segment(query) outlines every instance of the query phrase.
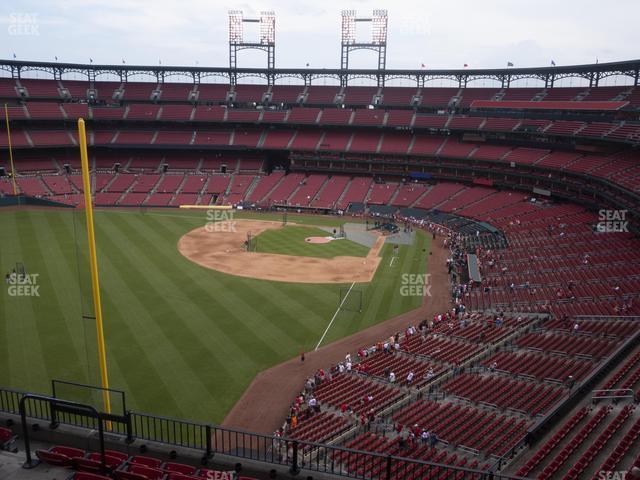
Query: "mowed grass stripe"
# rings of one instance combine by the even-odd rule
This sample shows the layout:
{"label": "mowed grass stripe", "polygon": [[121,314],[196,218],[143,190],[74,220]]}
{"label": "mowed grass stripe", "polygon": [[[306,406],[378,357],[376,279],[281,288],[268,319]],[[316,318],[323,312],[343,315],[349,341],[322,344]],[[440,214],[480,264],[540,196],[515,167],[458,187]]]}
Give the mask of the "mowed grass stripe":
{"label": "mowed grass stripe", "polygon": [[[88,382],[91,374],[89,368],[95,361],[95,347],[88,348],[88,338],[95,339],[95,324],[89,320],[83,319],[83,304],[89,313],[93,315],[92,308],[91,292],[85,287],[81,288],[82,279],[79,269],[83,269],[85,278],[89,277],[89,266],[87,262],[80,265],[80,260],[86,257],[79,251],[86,243],[85,238],[86,230],[80,226],[73,227],[74,217],[66,212],[56,212],[58,215],[44,215],[42,221],[47,225],[47,231],[52,233],[46,243],[47,258],[51,264],[49,271],[58,269],[56,275],[62,274],[63,281],[57,276],[54,282],[56,293],[66,324],[66,330],[70,333],[67,340],[72,342],[78,358],[78,366]],[[82,335],[77,334],[82,331]]]}
{"label": "mowed grass stripe", "polygon": [[[218,323],[225,322],[223,332],[229,333],[227,345],[232,344],[239,347],[235,353],[224,355],[222,365],[234,368],[223,380],[215,383],[212,387],[217,387],[219,392],[215,398],[216,402],[224,402],[224,408],[212,408],[211,412],[215,420],[220,420],[241,394],[246,384],[237,384],[238,380],[246,382],[259,371],[258,364],[269,365],[273,360],[278,343],[277,339],[272,342],[267,343],[261,338],[255,337],[250,330],[245,331],[242,324],[231,311],[225,311],[220,303],[211,310],[216,313],[216,319]],[[190,282],[189,293],[176,284],[171,287],[175,290],[179,291],[188,298],[190,293],[194,295],[191,302],[193,308],[198,300],[206,297],[207,293],[197,288],[197,284]],[[160,263],[166,267],[168,262],[163,261],[161,252],[154,251],[153,242],[148,241],[141,252],[142,255],[151,255],[149,259]],[[211,331],[211,324],[197,325],[196,330],[202,336]],[[192,328],[191,324],[194,317],[187,312],[175,315],[177,319],[181,315],[188,323],[185,328]],[[200,362],[206,361],[211,363],[205,354],[198,357]],[[188,342],[181,342],[185,348],[191,348]],[[264,336],[266,332],[264,328],[259,332]],[[125,232],[129,237],[135,232]],[[144,230],[144,226],[136,225],[139,229]],[[153,279],[158,275],[152,274]],[[217,365],[211,365],[213,369]],[[235,301],[233,306],[237,307]]]}
{"label": "mowed grass stripe", "polygon": [[[13,328],[9,327],[12,332],[9,338],[11,358],[18,358],[20,367],[19,372],[25,374],[16,378],[18,388],[32,387],[41,392],[49,390],[46,368],[46,352],[43,347],[45,341],[39,328],[40,324],[35,310],[34,299],[30,297],[6,297],[10,307]],[[35,240],[31,226],[30,216],[18,213],[11,217],[8,227],[15,232],[17,241],[14,245],[13,252],[15,256],[11,261],[14,266],[18,262],[24,263],[28,273],[37,273],[44,268],[33,255],[35,248]],[[46,294],[45,290],[41,288],[40,295]]]}
{"label": "mowed grass stripe", "polygon": [[6,214],[6,217],[2,217],[2,229],[0,229],[0,259],[1,279],[3,283],[2,290],[0,294],[0,365],[6,366],[6,368],[0,368],[0,385],[10,385],[14,384],[13,375],[21,371],[17,366],[19,361],[15,354],[10,351],[10,346],[14,343],[10,326],[14,324],[13,311],[10,303],[9,286],[5,282],[5,275],[11,271],[11,260],[15,258],[13,252],[16,241],[14,232],[10,225],[13,224],[13,218],[17,213],[11,212]]}
{"label": "mowed grass stripe", "polygon": [[40,333],[47,337],[46,341],[41,341],[44,355],[48,360],[46,364],[48,377],[64,380],[70,380],[83,377],[86,372],[82,367],[85,363],[85,351],[78,348],[79,344],[70,340],[82,326],[82,320],[77,298],[72,298],[72,293],[77,292],[75,278],[66,262],[60,262],[60,258],[66,258],[58,242],[59,231],[48,228],[52,217],[58,226],[64,222],[61,211],[48,219],[43,216],[30,216],[30,228],[36,243],[31,256],[43,267],[38,280],[40,291],[40,297],[34,297],[33,302],[40,301],[47,303],[47,316],[36,315]]}
{"label": "mowed grass stripe", "polygon": [[[124,299],[124,302],[105,302],[105,308],[114,313],[112,317],[118,322],[109,332],[117,346],[114,352],[127,383],[133,391],[145,392],[147,384],[154,395],[147,394],[135,400],[137,407],[174,415],[178,412],[186,418],[193,418],[193,414],[203,414],[199,409],[205,399],[210,398],[213,391],[199,376],[192,374],[194,365],[203,365],[202,360],[207,350],[189,330],[184,328],[179,320],[179,313],[156,291],[152,296],[156,302],[157,311],[148,311],[142,289],[148,286],[148,280],[141,274],[139,250],[132,244],[139,240],[117,222],[111,224],[103,218],[102,226],[98,227],[100,243],[104,244],[103,234],[109,238],[106,242],[117,241],[118,237],[131,238],[132,246],[127,252],[131,255],[100,260],[107,266],[111,277],[108,298]],[[126,271],[123,266],[129,264],[129,273],[121,276],[119,272]],[[143,356],[142,364],[135,361],[136,356]],[[114,266],[109,265],[110,260],[114,260]],[[135,368],[130,368],[133,361]],[[216,366],[212,363],[213,372]]]}
{"label": "mowed grass stripe", "polygon": [[[337,307],[339,288],[344,286],[333,284],[314,285],[273,282],[235,277],[201,267],[184,258],[176,249],[177,240],[189,231],[206,223],[203,211],[164,213],[109,210],[96,212],[97,236],[112,387],[126,389],[130,402],[129,407],[165,415],[207,421],[221,421],[257,372],[315,346]],[[78,279],[73,242],[86,251],[83,214],[51,211],[19,213],[31,218],[35,227],[55,231],[56,238],[43,237],[40,243],[22,239],[16,226],[6,236],[8,245],[19,244],[26,252],[9,251],[10,258],[28,257],[31,248],[40,250],[42,263],[61,271],[58,277],[69,278],[69,286],[90,296],[86,257],[80,259],[85,266]],[[365,290],[365,312],[340,312],[323,344],[383,320],[380,312],[387,311],[390,316],[400,313],[408,304],[406,298],[398,299],[396,286],[385,281],[387,259],[382,261],[379,272],[371,285],[360,284],[355,287]],[[0,337],[0,346],[6,345],[10,373],[0,378],[8,378],[9,387],[41,390],[28,366],[41,365],[40,352],[31,352],[26,346],[14,341],[15,331],[35,345],[38,323],[33,319],[14,324],[3,324],[12,338],[9,346]],[[50,320],[72,330],[68,345],[86,344],[79,361],[88,367],[90,383],[99,383],[94,322],[83,322],[84,333],[72,328],[79,304],[70,305],[68,294],[57,285],[51,289],[58,293],[58,304],[65,316]],[[31,302],[32,317],[48,318],[48,304]],[[339,224],[343,219],[310,216],[300,218],[308,225],[318,225],[320,219]],[[0,264],[6,263],[8,250],[3,242]],[[401,265],[396,261],[393,269],[404,270],[407,260],[404,256]],[[41,337],[40,342],[49,343],[49,338]],[[0,314],[9,309],[3,304]]]}
{"label": "mowed grass stripe", "polygon": [[399,257],[389,269],[395,286],[395,294],[390,296],[387,312],[381,312],[380,315],[388,314],[389,311],[407,311],[420,306],[424,298],[414,295],[414,291],[410,291],[401,292],[403,274],[410,274],[409,280],[412,281],[417,278],[413,276],[424,272],[426,258],[422,250],[426,248],[426,235],[417,231],[414,244],[409,246],[402,244],[399,248]]}
{"label": "mowed grass stripe", "polygon": [[[245,302],[234,289],[229,289],[223,296],[215,293],[223,291],[222,286],[217,283],[216,273],[210,270],[195,270],[195,264],[188,261],[175,250],[163,249],[157,249],[154,253],[163,257],[187,278],[191,280],[188,291],[183,292],[194,299],[201,298],[208,296],[217,302],[215,321],[226,321],[230,331],[235,335],[228,340],[234,342],[240,351],[244,351],[246,356],[252,353],[246,350],[257,341],[263,343],[263,348],[257,348],[253,355],[261,355],[265,353],[276,353],[274,342],[282,339],[280,335],[286,335],[286,332],[263,332],[268,338],[251,338],[261,323],[254,319],[262,316],[259,310],[253,308],[252,302]],[[147,234],[144,238],[157,232],[161,237],[166,238],[162,231],[167,229],[161,224],[157,224],[152,228],[146,224],[138,225]],[[242,289],[238,292],[251,293],[255,289]],[[157,246],[150,241],[149,247],[153,250]],[[204,283],[212,290],[210,291],[204,288]],[[205,283],[202,277],[203,273],[207,279]],[[257,285],[254,281],[248,280],[247,283],[251,282]],[[168,236],[171,232],[164,232]],[[254,361],[260,361],[256,357]]]}
{"label": "mowed grass stripe", "polygon": [[[129,262],[136,262],[138,276],[140,276],[137,293],[155,299],[158,303],[151,313],[159,320],[165,320],[159,324],[166,328],[166,323],[170,323],[178,335],[188,335],[184,342],[185,346],[196,346],[200,341],[200,336],[204,333],[197,328],[205,327],[212,314],[217,306],[214,297],[206,292],[196,292],[189,288],[185,288],[183,282],[186,278],[176,275],[166,275],[174,271],[166,269],[167,263],[162,261],[164,254],[155,249],[151,241],[130,225],[126,220],[116,219],[116,223],[123,240],[127,238],[132,239],[129,251],[125,253]],[[233,339],[225,334],[225,330],[219,329],[216,333],[217,341],[212,345],[220,349],[224,355],[237,354],[241,349],[234,346]],[[213,305],[211,312],[204,311],[200,302]]]}
{"label": "mowed grass stripe", "polygon": [[[9,285],[3,284],[3,290],[0,296],[0,334],[0,364],[7,368],[0,368],[0,380],[2,384],[15,386],[29,383],[29,378],[23,378],[29,373],[24,371],[27,353],[21,346],[21,342],[18,341],[19,328],[22,321],[16,313],[18,309],[18,304],[13,297],[9,295]],[[3,217],[2,228],[0,232],[0,265],[2,269],[2,281],[5,282],[5,275],[10,272],[15,266],[16,259],[20,257],[18,250],[20,244],[16,229],[16,217],[20,212],[9,212]]]}

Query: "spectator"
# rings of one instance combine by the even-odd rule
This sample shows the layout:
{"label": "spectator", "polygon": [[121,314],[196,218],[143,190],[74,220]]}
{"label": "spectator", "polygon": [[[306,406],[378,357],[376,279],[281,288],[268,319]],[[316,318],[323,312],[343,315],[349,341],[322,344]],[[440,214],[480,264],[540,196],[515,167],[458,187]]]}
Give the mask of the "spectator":
{"label": "spectator", "polygon": [[428,381],[431,380],[434,376],[434,371],[432,367],[431,366],[425,375],[425,379]]}
{"label": "spectator", "polygon": [[566,383],[568,388],[571,390],[576,381],[575,380],[573,377],[573,375],[568,375]]}
{"label": "spectator", "polygon": [[410,371],[407,376],[407,384],[410,385],[411,385],[414,377],[414,372],[412,371]]}
{"label": "spectator", "polygon": [[394,383],[396,379],[395,373],[392,370],[389,374],[389,381],[390,383]]}

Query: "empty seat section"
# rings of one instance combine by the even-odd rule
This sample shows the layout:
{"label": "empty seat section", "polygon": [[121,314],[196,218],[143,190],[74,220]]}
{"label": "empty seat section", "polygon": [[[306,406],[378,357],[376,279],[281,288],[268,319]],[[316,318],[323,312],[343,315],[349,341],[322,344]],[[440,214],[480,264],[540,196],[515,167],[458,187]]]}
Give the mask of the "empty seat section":
{"label": "empty seat section", "polygon": [[153,90],[157,89],[157,84],[154,80],[154,82],[123,82],[124,93],[123,98],[125,100],[134,100],[147,101],[151,99],[152,93]]}
{"label": "empty seat section", "polygon": [[226,102],[228,92],[230,88],[228,84],[216,84],[200,83],[197,88],[198,94],[198,101],[202,103],[208,102],[212,102],[213,104],[218,103]]}
{"label": "empty seat section", "polygon": [[385,132],[383,136],[382,143],[380,149],[380,153],[391,153],[406,154],[411,143],[412,137],[408,132]]}
{"label": "empty seat section", "polygon": [[343,194],[341,199],[338,203],[337,208],[344,210],[352,203],[364,203],[366,197],[373,181],[371,178],[361,177],[356,177],[351,180],[346,190]]}
{"label": "empty seat section", "polygon": [[304,174],[292,173],[284,177],[283,179],[275,188],[272,192],[265,197],[265,201],[269,204],[288,204],[291,196],[296,189],[301,186],[304,179]]}
{"label": "empty seat section", "polygon": [[20,79],[20,84],[27,90],[29,98],[47,98],[58,99],[60,98],[59,85],[56,80],[47,80],[25,79]]}
{"label": "empty seat section", "polygon": [[353,125],[368,126],[382,126],[384,120],[385,114],[383,110],[374,109],[370,110],[368,109],[356,109],[354,119],[352,123]]}
{"label": "empty seat section", "polygon": [[295,206],[308,206],[318,193],[320,189],[327,180],[327,175],[313,174],[302,180],[303,183],[291,197],[289,203]]}
{"label": "empty seat section", "polygon": [[276,171],[266,176],[261,177],[253,189],[249,194],[246,200],[251,203],[262,203],[266,195],[274,188],[277,183],[281,181],[284,176],[284,172],[280,171]]}
{"label": "empty seat section", "polygon": [[340,86],[309,86],[307,90],[307,96],[304,104],[313,105],[320,105],[333,104],[335,97],[340,90]]}
{"label": "empty seat section", "polygon": [[370,132],[356,131],[353,135],[349,149],[349,151],[354,152],[376,152],[378,145],[380,141],[380,134],[375,132]]}
{"label": "empty seat section", "polygon": [[51,119],[60,120],[64,118],[63,112],[61,109],[61,104],[57,103],[39,102],[31,102],[27,104],[28,110],[31,118],[36,120],[39,119]]}
{"label": "empty seat section", "polygon": [[392,183],[394,184],[373,184],[367,203],[373,205],[384,205],[388,204],[398,188],[398,184]]}
{"label": "empty seat section", "polygon": [[345,88],[344,92],[345,96],[343,103],[350,105],[360,105],[358,106],[372,105],[374,95],[376,95],[378,91],[378,87],[350,86]]}
{"label": "empty seat section", "polygon": [[311,203],[311,206],[321,208],[333,208],[345,190],[346,187],[350,180],[348,176],[333,175],[327,182],[321,191]]}
{"label": "empty seat section", "polygon": [[445,139],[442,137],[426,135],[415,135],[412,147],[410,153],[416,155],[435,155]]}
{"label": "empty seat section", "polygon": [[446,108],[451,100],[458,92],[458,88],[447,88],[425,87],[420,90],[421,100],[421,106],[425,107],[440,108]]}
{"label": "empty seat section", "polygon": [[453,183],[438,183],[426,194],[421,198],[415,206],[416,208],[431,209],[443,202],[464,188],[464,185]]}
{"label": "empty seat section", "polygon": [[191,130],[185,131],[180,131],[172,130],[170,131],[158,131],[153,144],[160,144],[177,145],[181,146],[190,144],[195,133]]}
{"label": "empty seat section", "polygon": [[268,132],[262,146],[265,148],[280,149],[286,149],[290,143],[293,133],[292,131],[288,130],[273,130]]}
{"label": "empty seat section", "polygon": [[417,88],[413,87],[384,87],[382,91],[383,97],[383,104],[386,106],[409,106],[417,92]]}
{"label": "empty seat section", "polygon": [[232,132],[229,130],[197,130],[193,144],[200,145],[218,145],[225,146],[230,144],[231,136]]}
{"label": "empty seat section", "polygon": [[289,104],[293,104],[297,103],[298,97],[304,90],[304,85],[273,85],[271,92],[272,94],[271,99],[271,103],[277,104],[282,103]]}
{"label": "empty seat section", "polygon": [[241,146],[245,146],[254,148],[257,147],[258,142],[263,132],[259,130],[239,129],[239,128],[235,130],[235,133],[232,138],[232,145]]}
{"label": "empty seat section", "polygon": [[336,131],[332,130],[326,132],[320,143],[318,147],[319,150],[338,151],[345,151],[348,143],[351,138],[352,134],[350,132]]}
{"label": "empty seat section", "polygon": [[235,103],[262,103],[263,96],[266,91],[268,87],[264,85],[237,84],[234,88],[235,96]]}
{"label": "empty seat section", "polygon": [[322,112],[322,114],[319,120],[319,124],[324,125],[348,125],[351,118],[353,112],[349,109],[329,108],[325,108]]}
{"label": "empty seat section", "polygon": [[194,86],[193,84],[183,83],[162,83],[159,87],[161,94],[160,98],[163,102],[168,101],[180,101],[184,102],[188,100],[191,91],[193,90]]}

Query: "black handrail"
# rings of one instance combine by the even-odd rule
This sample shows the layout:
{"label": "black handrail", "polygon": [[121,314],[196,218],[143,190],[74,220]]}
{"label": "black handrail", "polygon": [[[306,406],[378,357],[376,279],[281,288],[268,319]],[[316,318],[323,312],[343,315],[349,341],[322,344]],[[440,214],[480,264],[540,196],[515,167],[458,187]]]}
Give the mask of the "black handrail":
{"label": "black handrail", "polygon": [[19,400],[19,411],[24,438],[26,458],[23,468],[29,469],[34,467],[39,463],[33,461],[31,454],[29,432],[27,422],[26,409],[25,405],[27,400],[32,399],[48,402],[50,406],[50,411],[55,411],[56,406],[60,406],[75,414],[97,419],[98,423],[101,462],[101,468],[102,472],[106,472],[104,436],[103,419],[103,415],[92,406],[70,401],[62,400],[47,396],[27,393]]}
{"label": "black handrail", "polygon": [[[368,479],[372,469],[378,470],[380,479],[391,479],[399,470],[409,474],[447,471],[454,475],[462,474],[462,478],[490,478],[498,480],[512,480],[520,477],[504,475],[488,470],[479,470],[435,463],[418,459],[352,449],[345,447],[278,437],[237,429],[222,427],[127,411],[125,415],[133,437],[150,441],[202,451],[207,458],[216,453],[272,464],[287,466],[292,473],[308,470],[351,478]],[[45,396],[0,388],[0,411],[20,414],[25,438],[26,461],[23,468],[32,468],[39,462],[32,460],[27,425],[27,400],[31,399],[46,403],[50,412],[39,408],[31,417],[50,421],[52,411],[66,411],[79,416],[97,419],[100,438],[100,452],[104,469],[104,422],[109,420],[107,415],[99,412],[92,406]],[[350,468],[351,463],[365,465],[365,471],[361,472]],[[69,424],[85,428],[92,428],[74,419]],[[125,436],[126,432],[111,430],[115,434]],[[14,406],[18,403],[18,412]]]}

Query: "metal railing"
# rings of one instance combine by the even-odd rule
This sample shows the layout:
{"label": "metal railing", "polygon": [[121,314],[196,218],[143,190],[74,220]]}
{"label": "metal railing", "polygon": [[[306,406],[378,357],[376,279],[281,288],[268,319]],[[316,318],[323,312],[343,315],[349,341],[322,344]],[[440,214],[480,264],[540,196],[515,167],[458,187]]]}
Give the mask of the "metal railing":
{"label": "metal railing", "polygon": [[[124,437],[128,440],[138,439],[201,451],[206,457],[216,453],[273,465],[286,466],[292,472],[304,470],[363,480],[385,480],[393,478],[419,478],[439,474],[447,478],[512,480],[519,477],[503,475],[486,470],[477,470],[429,462],[417,459],[357,450],[343,447],[283,438],[235,429],[225,428],[131,411],[126,411],[123,422],[111,422],[104,431]],[[27,418],[47,421],[54,426],[59,423],[93,430],[98,427],[96,418],[56,407],[51,408],[56,402],[41,400],[26,392],[0,388],[0,412],[16,415],[20,415],[20,401],[29,395],[30,401],[24,404]]]}

